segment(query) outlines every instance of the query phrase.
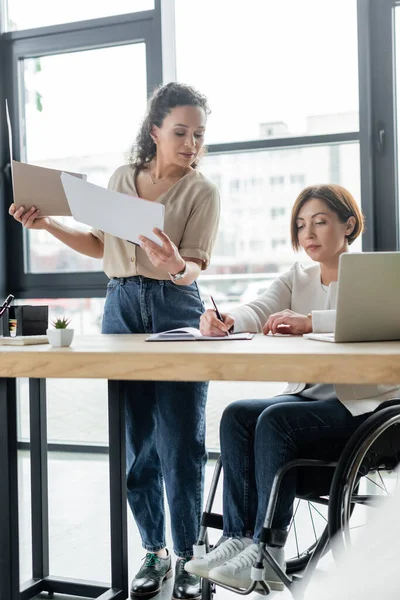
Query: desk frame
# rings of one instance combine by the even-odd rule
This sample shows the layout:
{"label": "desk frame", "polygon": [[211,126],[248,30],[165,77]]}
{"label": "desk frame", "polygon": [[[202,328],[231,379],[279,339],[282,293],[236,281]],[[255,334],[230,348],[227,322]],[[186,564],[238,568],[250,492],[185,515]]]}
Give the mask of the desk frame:
{"label": "desk frame", "polygon": [[4,541],[0,546],[0,600],[29,600],[41,592],[59,593],[103,600],[125,600],[128,596],[127,523],[127,514],[125,468],[125,414],[119,381],[108,381],[109,462],[110,500],[111,568],[111,586],[95,582],[53,577],[49,576],[48,476],[47,455],[46,398],[46,383],[44,379],[30,379],[29,386],[30,414],[31,488],[32,554],[32,578],[20,586],[19,559],[18,498],[17,425],[16,379],[0,378],[0,471],[3,475],[5,483],[0,499],[0,539]]}

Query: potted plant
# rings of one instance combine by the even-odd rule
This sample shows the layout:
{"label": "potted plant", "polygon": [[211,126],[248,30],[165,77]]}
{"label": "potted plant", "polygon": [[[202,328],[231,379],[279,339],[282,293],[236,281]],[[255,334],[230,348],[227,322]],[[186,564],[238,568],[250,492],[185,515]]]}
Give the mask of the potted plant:
{"label": "potted plant", "polygon": [[72,341],[74,333],[74,329],[69,329],[68,326],[72,320],[68,318],[64,317],[62,319],[58,318],[51,321],[53,328],[48,328],[46,332],[48,337],[49,343],[54,347],[66,347],[70,345]]}

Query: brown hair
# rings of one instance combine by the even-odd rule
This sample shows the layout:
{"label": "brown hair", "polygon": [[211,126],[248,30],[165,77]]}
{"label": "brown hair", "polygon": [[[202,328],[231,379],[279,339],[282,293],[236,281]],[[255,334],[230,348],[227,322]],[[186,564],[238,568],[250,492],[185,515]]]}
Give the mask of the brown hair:
{"label": "brown hair", "polygon": [[[138,169],[143,169],[153,159],[156,154],[156,145],[150,134],[153,124],[160,128],[166,116],[170,113],[173,108],[183,106],[195,106],[203,109],[207,117],[210,113],[207,98],[194,88],[188,85],[175,82],[171,82],[155,89],[148,102],[147,112],[137,135],[136,141],[131,149],[129,161],[132,165]],[[191,165],[192,168],[196,168],[200,159],[204,154],[206,150],[204,147],[202,152]]]}
{"label": "brown hair", "polygon": [[300,192],[292,208],[290,224],[292,246],[294,250],[299,250],[300,246],[298,239],[297,221],[300,210],[307,201],[311,199],[319,199],[325,202],[331,210],[337,214],[341,222],[345,223],[349,217],[353,216],[356,222],[352,233],[347,236],[349,246],[364,231],[364,217],[352,194],[342,186],[334,184],[326,184],[320,185],[309,186]]}

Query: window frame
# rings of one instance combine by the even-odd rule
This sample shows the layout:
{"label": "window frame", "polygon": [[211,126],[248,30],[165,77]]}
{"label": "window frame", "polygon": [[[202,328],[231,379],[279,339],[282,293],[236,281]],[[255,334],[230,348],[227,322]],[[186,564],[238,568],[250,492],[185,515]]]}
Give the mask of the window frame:
{"label": "window frame", "polygon": [[[397,172],[397,140],[394,89],[394,7],[400,3],[395,0],[357,0],[358,57],[359,65],[359,110],[360,130],[344,133],[214,144],[208,146],[208,153],[213,154],[268,149],[301,147],[351,142],[359,142],[362,204],[368,227],[363,235],[363,248],[368,251],[398,250],[400,246],[400,233]],[[173,11],[173,1],[155,0],[155,10],[2,34],[0,41],[1,75],[0,98],[3,108],[5,97],[9,97],[16,159],[20,154],[18,113],[19,59],[38,55],[100,47],[145,40],[149,94],[157,84],[174,78],[175,45]],[[1,139],[0,156],[3,167],[0,174],[0,199],[4,208],[0,215],[0,291],[12,290],[19,298],[38,297],[89,297],[104,296],[107,277],[100,272],[24,274],[23,241],[23,229],[7,216],[10,193],[10,183],[7,177],[7,148],[6,133],[3,119],[0,126]],[[384,148],[379,149],[379,131],[384,124]]]}
{"label": "window frame", "polygon": [[398,190],[396,106],[395,98],[394,8],[400,5],[399,0],[358,0],[359,58],[360,82],[360,144],[363,205],[367,212],[367,226],[371,231],[370,235],[373,239],[372,250],[379,251],[393,251],[400,250],[400,218]]}
{"label": "window frame", "polygon": [[[23,133],[21,126],[21,113],[19,107],[23,106],[22,69],[22,61],[28,58],[121,45],[144,42],[146,47],[147,92],[149,96],[153,89],[162,82],[161,11],[160,0],[155,0],[155,6],[153,10],[20,31],[2,33],[0,44],[2,67],[0,78],[1,100],[2,111],[4,112],[4,98],[8,98],[13,137],[13,151],[15,160],[21,160],[21,137]],[[84,272],[26,273],[24,269],[24,231],[20,224],[7,216],[8,207],[11,202],[12,195],[10,175],[10,159],[8,153],[7,133],[2,118],[1,134],[2,144],[1,203],[4,208],[0,220],[0,240],[0,266],[4,264],[0,278],[0,290],[10,290],[17,298],[92,297],[104,297],[107,279],[103,272]]]}

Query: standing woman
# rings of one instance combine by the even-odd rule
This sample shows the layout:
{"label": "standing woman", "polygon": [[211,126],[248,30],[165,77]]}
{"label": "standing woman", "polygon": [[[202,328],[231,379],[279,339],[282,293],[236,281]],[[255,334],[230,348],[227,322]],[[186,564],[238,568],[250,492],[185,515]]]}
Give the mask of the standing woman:
{"label": "standing woman", "polygon": [[[44,229],[77,251],[95,258],[102,257],[104,271],[110,279],[104,310],[102,332],[108,334],[154,333],[184,325],[198,327],[200,317],[204,310],[196,280],[202,270],[208,267],[218,228],[219,214],[219,196],[216,187],[198,171],[197,164],[202,155],[208,110],[207,99],[191,87],[177,83],[169,83],[155,91],[149,102],[148,109],[134,146],[131,163],[118,168],[112,176],[109,185],[110,189],[164,204],[165,210],[164,231],[156,230],[161,246],[142,236],[140,247],[101,231],[81,232],[60,224],[50,217],[41,217],[36,207],[17,209],[12,204],[9,213],[27,228]],[[184,563],[192,557],[192,545],[196,542],[202,509],[204,470],[206,460],[205,437],[205,410],[208,383],[204,382],[151,382],[133,381],[124,383],[126,414],[128,501],[147,552],[143,563],[131,584],[131,597],[151,597],[158,593],[164,580],[172,576],[171,557],[166,547],[165,532],[164,483],[169,506],[174,550],[177,558],[173,597],[178,600],[200,598],[200,584],[198,576],[185,572]]]}

